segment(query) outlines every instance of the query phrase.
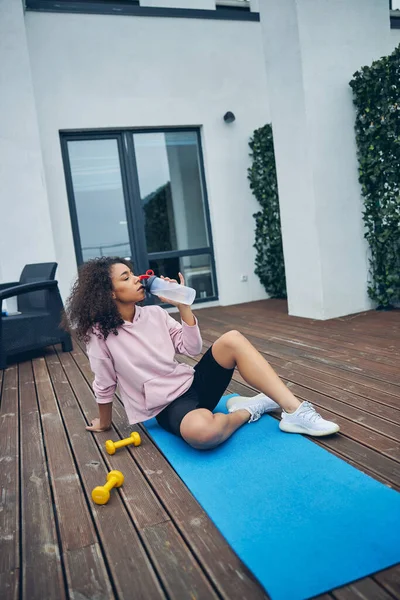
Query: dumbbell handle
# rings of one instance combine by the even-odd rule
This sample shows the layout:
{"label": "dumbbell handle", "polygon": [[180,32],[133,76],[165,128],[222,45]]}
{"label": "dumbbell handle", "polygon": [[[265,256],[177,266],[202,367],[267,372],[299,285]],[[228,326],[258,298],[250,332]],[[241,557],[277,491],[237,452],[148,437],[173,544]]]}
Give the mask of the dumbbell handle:
{"label": "dumbbell handle", "polygon": [[125,446],[133,444],[133,445],[137,446],[141,444],[141,440],[140,436],[138,432],[132,432],[128,438],[115,442],[111,440],[107,440],[105,444],[106,450],[108,454],[113,455],[117,449]]}
{"label": "dumbbell handle", "polygon": [[134,443],[134,441],[132,437],[131,437],[115,442],[114,444],[115,448],[120,448]]}
{"label": "dumbbell handle", "polygon": [[115,487],[118,481],[116,477],[115,476],[111,476],[105,484],[106,485],[102,486],[104,488],[109,491],[114,487]]}

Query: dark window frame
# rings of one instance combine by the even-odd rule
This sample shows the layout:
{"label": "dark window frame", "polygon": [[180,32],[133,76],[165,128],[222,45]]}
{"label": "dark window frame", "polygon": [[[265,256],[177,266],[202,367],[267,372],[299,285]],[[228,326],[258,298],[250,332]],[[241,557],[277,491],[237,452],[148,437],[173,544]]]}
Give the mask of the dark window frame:
{"label": "dark window frame", "polygon": [[[133,127],[131,128],[113,128],[66,130],[59,130],[62,158],[76,259],[78,267],[84,262],[77,213],[68,148],[68,141],[82,141],[108,139],[115,139],[117,143],[123,191],[126,211],[129,240],[136,268],[142,273],[149,268],[149,260],[185,257],[205,254],[210,256],[211,275],[214,294],[206,298],[196,298],[195,304],[218,301],[219,295],[216,273],[215,257],[210,214],[204,166],[204,160],[201,131],[200,127]],[[204,205],[205,223],[209,245],[201,248],[150,253],[146,252],[144,217],[139,200],[140,194],[133,135],[143,133],[163,133],[172,131],[177,132],[191,132],[196,134],[199,157],[200,180]]]}
{"label": "dark window frame", "polygon": [[393,9],[393,1],[389,0],[390,19],[390,23],[391,29],[400,29],[400,8]]}
{"label": "dark window frame", "polygon": [[218,7],[214,10],[201,9],[179,8],[145,7],[127,0],[26,0],[26,10],[33,11],[68,13],[95,14],[122,15],[128,16],[147,17],[182,18],[199,19],[232,20],[260,22],[260,15],[256,12],[252,12],[246,7]]}
{"label": "dark window frame", "polygon": [[400,10],[396,10],[398,11],[392,11],[390,18],[390,22],[392,30],[393,29],[400,29]]}
{"label": "dark window frame", "polygon": [[[26,11],[65,13],[90,14],[117,15],[144,17],[184,18],[197,19],[226,20],[234,20],[256,22],[260,22],[260,14],[252,11],[247,7],[216,6],[216,10],[187,9],[152,7],[141,7],[138,2],[127,0],[26,0]],[[396,15],[398,11],[391,9],[393,3],[389,0],[390,19],[391,29],[400,29],[400,16]]]}

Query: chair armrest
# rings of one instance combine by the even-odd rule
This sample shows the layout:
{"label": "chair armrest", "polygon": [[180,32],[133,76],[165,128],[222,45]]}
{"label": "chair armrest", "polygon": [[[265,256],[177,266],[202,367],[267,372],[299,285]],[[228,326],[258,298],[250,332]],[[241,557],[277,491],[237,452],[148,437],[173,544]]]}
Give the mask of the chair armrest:
{"label": "chair armrest", "polygon": [[5,289],[19,285],[19,281],[15,282],[0,283],[0,291]]}
{"label": "chair armrest", "polygon": [[19,296],[20,294],[32,292],[41,290],[57,288],[58,284],[57,280],[51,280],[49,281],[40,281],[27,284],[19,284],[15,286],[7,288],[7,289],[0,291],[0,301],[15,296]]}

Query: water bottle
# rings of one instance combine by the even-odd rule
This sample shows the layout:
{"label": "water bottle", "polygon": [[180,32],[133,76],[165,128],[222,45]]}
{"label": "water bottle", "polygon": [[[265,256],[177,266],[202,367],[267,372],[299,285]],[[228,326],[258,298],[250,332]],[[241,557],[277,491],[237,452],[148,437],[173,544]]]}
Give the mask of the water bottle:
{"label": "water bottle", "polygon": [[192,288],[176,283],[170,282],[155,276],[153,270],[148,270],[145,275],[141,275],[139,278],[147,292],[170,301],[172,303],[176,303],[190,305],[193,303],[196,296],[196,290]]}

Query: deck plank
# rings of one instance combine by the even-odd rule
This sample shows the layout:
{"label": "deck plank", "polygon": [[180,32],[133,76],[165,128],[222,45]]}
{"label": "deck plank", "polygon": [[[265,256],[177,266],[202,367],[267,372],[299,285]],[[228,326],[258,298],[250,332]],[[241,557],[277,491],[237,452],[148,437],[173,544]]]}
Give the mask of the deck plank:
{"label": "deck plank", "polygon": [[[60,535],[60,549],[65,565],[69,594],[91,597],[97,595],[100,600],[106,600],[113,597],[107,571],[102,556],[92,550],[96,548],[97,537],[80,482],[80,474],[75,465],[51,380],[44,357],[33,360],[33,368],[43,429],[49,473],[53,492],[55,508]],[[72,565],[76,564],[77,556],[82,559],[82,563],[87,565],[88,570],[74,569]]]}
{"label": "deck plank", "polygon": [[66,434],[44,357],[33,361],[34,376],[37,389],[45,442],[47,452],[49,469],[53,488],[54,500],[59,518],[60,534],[63,546],[63,551],[90,546],[96,542],[95,532],[87,511],[86,501],[80,484],[79,475],[73,459]]}
{"label": "deck plank", "polygon": [[375,581],[371,579],[366,580],[364,579],[352,584],[345,586],[334,591],[332,594],[335,600],[394,600],[390,592],[380,585]]}
{"label": "deck plank", "polygon": [[0,410],[0,457],[1,479],[0,518],[0,596],[6,600],[17,600],[20,593],[20,549],[19,538],[20,530],[19,526],[20,512],[19,461],[19,439],[18,380],[18,366],[11,366],[3,372],[1,391],[2,390]]}
{"label": "deck plank", "polygon": [[400,565],[396,565],[396,566],[381,572],[374,575],[374,579],[387,589],[396,599],[400,598]]}
{"label": "deck plank", "polygon": [[22,549],[22,598],[29,600],[33,598],[53,598],[57,596],[62,600],[66,597],[60,548],[58,540],[50,486],[49,475],[47,471],[40,416],[38,408],[32,365],[29,361],[19,365],[20,418],[21,444],[21,519]]}

